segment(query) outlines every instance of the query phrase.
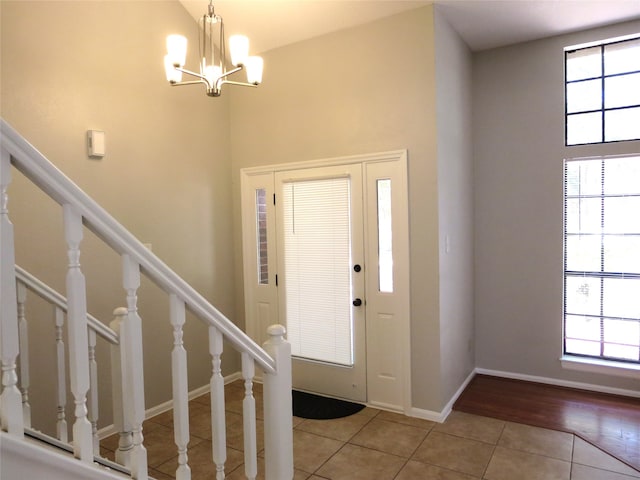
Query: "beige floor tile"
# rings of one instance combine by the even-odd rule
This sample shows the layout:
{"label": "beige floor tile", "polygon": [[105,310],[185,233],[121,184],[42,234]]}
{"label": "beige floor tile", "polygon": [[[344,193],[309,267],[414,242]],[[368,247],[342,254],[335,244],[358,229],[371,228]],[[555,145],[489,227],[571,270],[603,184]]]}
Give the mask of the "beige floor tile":
{"label": "beige floor tile", "polygon": [[357,414],[346,417],[330,420],[318,420],[308,419],[301,422],[295,427],[299,430],[327,437],[346,442],[359,432],[367,423],[371,421],[371,417]]}
{"label": "beige floor tile", "polygon": [[[226,480],[246,480],[246,477],[244,468],[244,464],[242,464],[226,476]],[[258,473],[255,480],[264,480],[265,476],[264,471],[265,471],[264,462],[264,458],[258,458]],[[309,473],[294,469],[294,475],[293,480],[306,480],[311,477]],[[310,478],[316,478],[315,476]]]}
{"label": "beige floor tile", "polygon": [[573,462],[579,464],[593,467],[634,477],[640,477],[640,472],[635,470],[587,442],[578,437],[575,437],[573,455]]}
{"label": "beige floor tile", "polygon": [[408,458],[412,455],[427,435],[428,430],[398,423],[380,420],[376,417],[366,424],[362,430],[350,440],[350,443],[392,454]]}
{"label": "beige floor tile", "polygon": [[[234,448],[241,451],[244,451],[244,426],[242,418],[241,416],[238,421],[231,422],[227,421],[227,429],[226,434],[227,444],[230,448]],[[259,452],[264,449],[264,422],[261,420],[256,420],[256,439],[257,451]],[[238,417],[237,415],[228,412],[226,417],[232,417],[230,416]]]}
{"label": "beige floor tile", "polygon": [[508,422],[505,427],[499,440],[498,445],[508,448],[546,456],[571,462],[573,446],[573,440],[574,436],[572,434]]}
{"label": "beige floor tile", "polygon": [[366,407],[356,414],[360,415],[364,415],[370,417],[376,417],[381,411],[377,409],[369,407]]}
{"label": "beige floor tile", "polygon": [[415,461],[409,461],[404,467],[395,479],[396,480],[477,480],[480,478],[430,465]]}
{"label": "beige floor tile", "polygon": [[115,452],[112,450],[108,449],[101,445],[100,448],[100,456],[111,461],[115,461]]}
{"label": "beige floor tile", "polygon": [[[100,440],[101,447],[111,451],[115,451],[118,447],[119,441],[119,434],[115,434]],[[143,428],[143,433],[145,436],[148,432]]]}
{"label": "beige floor tile", "polygon": [[210,407],[192,402],[190,403],[189,416],[189,428],[191,436],[203,439],[212,439],[212,431]]}
{"label": "beige floor tile", "polygon": [[[226,410],[229,411],[240,414],[243,414],[243,408],[244,394],[242,391],[240,395],[236,395],[232,398],[226,398],[225,400]],[[263,398],[261,392],[254,392],[255,404],[256,418],[263,420],[264,418]]]}
{"label": "beige floor tile", "polygon": [[[189,419],[190,427],[194,420],[197,424],[204,417],[210,416],[210,410],[205,404],[194,402],[189,402]],[[168,427],[173,427],[173,414],[174,416],[173,408],[149,419],[149,423],[159,424]]]}
{"label": "beige floor tile", "polygon": [[389,454],[361,447],[354,445],[346,444],[340,451],[329,459],[316,473],[323,478],[334,480],[393,480],[404,464],[405,459]]}
{"label": "beige floor tile", "polygon": [[[177,447],[174,441],[173,431],[166,427],[156,429],[144,436],[144,444],[147,450],[148,466],[155,468],[168,460],[177,456]],[[193,437],[188,447],[193,448],[203,440]]]}
{"label": "beige floor tile", "polygon": [[487,480],[512,480],[516,479],[539,480],[570,480],[571,463],[556,459],[528,453],[516,450],[507,449],[503,447],[497,447],[487,468],[484,478]]}
{"label": "beige floor tile", "polygon": [[412,459],[458,472],[480,477],[486,469],[495,447],[487,443],[438,432],[432,430],[414,454]]}
{"label": "beige floor tile", "polygon": [[443,424],[436,424],[432,429],[436,431],[496,445],[505,426],[505,422],[491,418],[469,414],[453,410]]}
{"label": "beige floor tile", "polygon": [[294,446],[294,467],[305,472],[313,473],[342,447],[343,442],[309,433],[298,430],[294,430],[293,434]]}
{"label": "beige floor tile", "polygon": [[171,480],[175,478],[175,477],[167,475],[157,470],[153,469],[150,468],[148,471],[148,475],[155,480]]}
{"label": "beige floor tile", "polygon": [[420,428],[427,430],[431,430],[438,423],[427,420],[414,417],[410,417],[399,413],[390,412],[386,411],[380,411],[376,417],[377,420],[385,420],[412,426]]}
{"label": "beige floor tile", "polygon": [[572,465],[571,480],[634,480],[637,478],[619,473],[598,469],[592,467],[576,464]]}
{"label": "beige floor tile", "polygon": [[[215,478],[216,466],[212,457],[212,445],[210,441],[203,441],[193,447],[188,449],[187,453],[188,459],[188,464],[191,470],[192,480],[203,480]],[[227,472],[235,469],[244,462],[243,453],[228,447],[227,452],[227,456],[224,467]],[[177,456],[156,467],[157,470],[163,473],[174,477],[178,465]]]}

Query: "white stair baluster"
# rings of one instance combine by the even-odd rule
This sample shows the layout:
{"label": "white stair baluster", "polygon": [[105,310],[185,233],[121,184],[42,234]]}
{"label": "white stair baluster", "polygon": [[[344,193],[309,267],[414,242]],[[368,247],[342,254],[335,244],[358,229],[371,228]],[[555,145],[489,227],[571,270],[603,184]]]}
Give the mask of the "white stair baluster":
{"label": "white stair baluster", "polygon": [[110,324],[110,328],[116,333],[120,340],[118,345],[110,345],[112,384],[112,399],[113,423],[116,430],[119,434],[119,443],[115,455],[116,462],[127,467],[131,466],[131,452],[133,445],[132,429],[128,419],[124,416],[123,395],[124,390],[123,383],[123,376],[121,352],[122,348],[122,341],[121,336],[122,326],[128,314],[127,308],[119,307],[113,311],[114,318]]}
{"label": "white stair baluster", "polygon": [[22,407],[22,397],[17,385],[16,360],[19,353],[19,344],[15,274],[14,234],[13,227],[8,215],[8,195],[7,191],[11,178],[11,165],[9,152],[1,148],[0,153],[0,351],[2,367],[2,392],[0,396],[0,423],[2,430],[16,436],[24,436],[24,430]]}
{"label": "white stair baluster", "polygon": [[57,384],[57,421],[56,426],[57,438],[64,443],[68,443],[68,429],[66,419],[66,372],[65,349],[63,334],[63,328],[65,315],[62,309],[54,306],[55,324],[56,354]]}
{"label": "white stair baluster", "polygon": [[224,466],[226,461],[226,433],[225,410],[224,387],[224,379],[221,373],[221,357],[223,350],[223,337],[219,330],[212,326],[209,326],[209,343],[210,353],[212,357],[212,375],[210,385],[211,409],[212,433],[212,448],[213,460],[216,465],[216,480],[225,480]]}
{"label": "white stair baluster", "polygon": [[243,422],[244,444],[245,473],[248,480],[255,480],[257,473],[256,412],[255,399],[253,395],[253,379],[255,375],[255,366],[253,358],[243,351],[242,356],[242,373],[244,381],[245,391],[245,395],[243,401]]}
{"label": "white stair baluster", "polygon": [[293,476],[293,443],[292,420],[291,371],[291,345],[283,339],[286,331],[283,325],[276,324],[271,326],[267,330],[269,338],[263,345],[264,349],[275,361],[276,373],[264,372],[263,378],[264,386],[264,410],[269,413],[265,415],[264,421],[265,437],[265,480],[291,480]]}
{"label": "white stair baluster", "polygon": [[174,422],[174,437],[178,450],[178,467],[176,471],[176,480],[191,480],[191,471],[188,463],[187,447],[189,440],[188,380],[187,365],[187,353],[183,345],[183,326],[185,322],[185,304],[173,293],[170,297],[170,320],[173,327],[174,345],[172,356],[172,375]]}
{"label": "white stair baluster", "polygon": [[27,287],[21,282],[17,282],[16,286],[17,292],[17,305],[19,332],[20,348],[19,361],[20,359],[20,387],[22,394],[23,421],[25,428],[31,428],[31,407],[29,403],[29,395],[28,393],[30,384],[29,365],[30,360],[29,353],[29,343],[28,326],[26,316],[26,307]]}
{"label": "white stair baluster", "polygon": [[90,387],[88,395],[88,417],[92,427],[93,449],[94,455],[100,456],[100,446],[97,426],[97,422],[99,417],[98,394],[98,372],[95,352],[96,344],[96,332],[92,329],[88,329],[88,337],[89,341],[88,346],[89,363],[90,371]]}
{"label": "white stair baluster", "polygon": [[66,203],[63,208],[64,216],[65,234],[68,247],[68,258],[69,262],[66,280],[68,310],[67,314],[68,318],[67,326],[69,355],[70,382],[75,404],[75,421],[73,425],[73,441],[74,455],[83,461],[88,462],[93,462],[93,446],[91,424],[87,417],[87,393],[89,389],[89,364],[87,347],[88,343],[87,325],[86,290],[85,279],[80,267],[80,244],[83,238],[83,226],[81,216],[75,207]]}
{"label": "white stair baluster", "polygon": [[127,294],[127,304],[128,314],[121,330],[121,348],[123,352],[122,363],[124,370],[124,413],[131,425],[133,437],[133,446],[131,454],[131,472],[132,478],[140,480],[147,480],[148,476],[147,467],[147,453],[143,443],[142,425],[145,415],[143,361],[141,319],[137,310],[137,291],[140,285],[140,266],[127,254],[123,254],[123,284]]}

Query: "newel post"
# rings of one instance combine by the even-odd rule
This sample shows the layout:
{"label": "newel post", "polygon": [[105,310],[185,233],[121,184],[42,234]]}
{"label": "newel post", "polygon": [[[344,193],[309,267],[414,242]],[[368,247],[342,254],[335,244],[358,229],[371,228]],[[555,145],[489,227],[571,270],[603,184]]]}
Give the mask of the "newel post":
{"label": "newel post", "polygon": [[17,386],[16,362],[19,351],[19,344],[16,291],[15,270],[14,235],[13,227],[8,214],[8,196],[7,191],[10,181],[11,165],[9,152],[3,149],[0,152],[0,350],[2,374],[2,391],[0,397],[0,423],[2,429],[13,435],[24,436],[24,427],[22,409],[22,396]]}
{"label": "newel post", "polygon": [[265,442],[265,472],[266,480],[292,480],[294,475],[293,464],[292,398],[292,387],[291,346],[284,338],[286,331],[283,325],[271,325],[267,330],[269,337],[263,346],[267,353],[274,359],[276,369],[274,373],[265,372],[263,378],[265,420],[264,418]]}

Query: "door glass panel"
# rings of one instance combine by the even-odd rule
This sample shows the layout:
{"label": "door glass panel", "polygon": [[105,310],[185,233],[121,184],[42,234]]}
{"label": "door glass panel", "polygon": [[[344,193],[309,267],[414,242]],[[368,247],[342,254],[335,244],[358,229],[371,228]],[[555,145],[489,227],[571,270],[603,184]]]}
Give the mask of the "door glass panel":
{"label": "door glass panel", "polygon": [[353,345],[352,322],[350,184],[349,178],[330,178],[324,179],[288,182],[283,185],[284,262],[286,285],[285,300],[288,337],[294,356],[323,362],[353,366]]}
{"label": "door glass panel", "polygon": [[258,271],[258,283],[262,285],[268,285],[268,268],[267,217],[266,192],[264,188],[256,190],[256,224]]}
{"label": "door glass panel", "polygon": [[391,179],[377,180],[377,207],[378,229],[378,261],[379,265],[378,278],[378,286],[380,292],[389,293],[393,293],[393,265],[392,242],[391,194]]}

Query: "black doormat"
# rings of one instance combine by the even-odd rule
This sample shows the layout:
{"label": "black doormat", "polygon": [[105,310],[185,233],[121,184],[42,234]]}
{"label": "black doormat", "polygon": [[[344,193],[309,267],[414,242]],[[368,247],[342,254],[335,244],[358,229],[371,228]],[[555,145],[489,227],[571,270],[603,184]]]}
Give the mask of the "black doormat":
{"label": "black doormat", "polygon": [[293,390],[292,393],[293,415],[301,418],[312,419],[331,419],[340,418],[352,415],[362,410],[365,406],[360,404],[350,402],[316,395],[304,392]]}

